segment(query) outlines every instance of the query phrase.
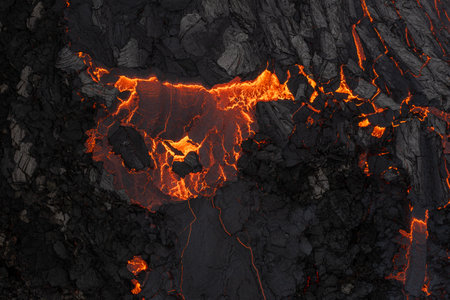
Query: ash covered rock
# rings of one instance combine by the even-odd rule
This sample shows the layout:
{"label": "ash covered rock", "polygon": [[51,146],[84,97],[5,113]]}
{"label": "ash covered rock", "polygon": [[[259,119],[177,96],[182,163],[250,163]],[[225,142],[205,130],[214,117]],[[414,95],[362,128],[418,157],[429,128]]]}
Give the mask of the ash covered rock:
{"label": "ash covered rock", "polygon": [[29,143],[21,143],[19,149],[15,151],[14,158],[14,162],[17,164],[13,171],[12,175],[12,179],[14,183],[24,183],[28,182],[30,178],[33,174],[36,169],[37,165],[35,158],[30,155],[30,150],[33,144]]}
{"label": "ash covered rock", "polygon": [[223,17],[227,17],[229,14],[230,8],[227,2],[226,1],[214,0],[202,0],[202,4],[204,11],[204,15],[207,21],[211,22],[218,18]]}
{"label": "ash covered rock", "polygon": [[148,55],[148,53],[144,50],[139,48],[137,39],[131,38],[128,42],[120,51],[117,61],[118,66],[130,68],[142,67],[144,64]]}
{"label": "ash covered rock", "polygon": [[[192,225],[192,231],[185,231],[180,238],[184,241],[190,240],[188,244],[179,243],[177,247],[183,254],[183,289],[185,297],[197,298],[201,297],[212,298],[223,293],[224,289],[229,291],[230,298],[239,299],[258,299],[262,297],[262,293],[257,281],[251,262],[251,253],[234,237],[228,236],[220,222],[219,215],[219,210],[211,206],[211,202],[201,198],[195,198],[190,203],[193,213],[184,225],[192,221],[192,215],[197,216]],[[175,216],[176,207],[172,207],[167,214]],[[187,204],[182,204],[183,208],[187,208]]]}
{"label": "ash covered rock", "polygon": [[16,85],[17,93],[21,96],[22,96],[26,98],[30,96],[31,85],[30,84],[30,76],[33,72],[32,68],[31,67],[27,65],[22,69],[20,77],[20,82]]}
{"label": "ash covered rock", "polygon": [[205,54],[206,49],[204,44],[205,40],[206,30],[206,24],[199,14],[186,14],[181,20],[180,25],[180,39],[183,46],[186,52],[192,55],[197,56],[201,56]]}
{"label": "ash covered rock", "polygon": [[35,158],[30,154],[33,144],[24,140],[26,136],[26,131],[18,124],[14,118],[10,117],[10,124],[11,138],[13,145],[16,149],[15,151],[13,160],[15,164],[14,168],[11,175],[12,177],[12,182],[15,184],[23,184],[29,182],[37,167],[37,162]]}
{"label": "ash covered rock", "polygon": [[44,7],[42,3],[43,2],[38,2],[33,9],[33,10],[30,16],[27,20],[27,27],[32,31],[35,29],[36,23],[38,20],[42,18],[42,14]]}
{"label": "ash covered rock", "polygon": [[259,102],[256,107],[256,112],[258,119],[258,124],[262,131],[263,131],[278,145],[282,147],[287,143],[289,135],[290,135],[294,127],[292,120],[292,102],[284,102],[278,101],[276,102]]}
{"label": "ash covered rock", "polygon": [[318,168],[318,169],[317,173],[313,176],[309,176],[308,179],[310,184],[313,189],[313,197],[317,199],[317,198],[321,198],[324,193],[328,191],[330,187],[329,184],[328,180],[326,176],[321,168]]}
{"label": "ash covered rock", "polygon": [[232,27],[228,27],[223,36],[223,43],[225,47],[225,50],[217,61],[218,65],[225,69],[229,75],[234,76],[245,73],[248,73],[255,70],[257,66],[261,63],[257,53],[254,53],[254,48],[250,43],[248,34],[239,29]]}
{"label": "ash covered rock", "polygon": [[79,71],[85,68],[85,65],[82,58],[77,55],[66,46],[61,49],[58,55],[58,59],[56,65],[57,68],[67,71],[73,70],[75,71]]}
{"label": "ash covered rock", "polygon": [[153,162],[142,136],[137,130],[131,127],[123,126],[113,126],[108,133],[108,141],[112,146],[112,150],[117,154],[121,156],[124,162],[125,166],[132,170],[139,171],[153,166]]}

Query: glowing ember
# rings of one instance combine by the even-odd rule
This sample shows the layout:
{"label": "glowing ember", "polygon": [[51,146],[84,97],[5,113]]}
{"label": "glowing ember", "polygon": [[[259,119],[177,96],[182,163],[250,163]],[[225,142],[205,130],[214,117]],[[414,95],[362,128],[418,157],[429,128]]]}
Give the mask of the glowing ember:
{"label": "glowing ember", "polygon": [[[242,82],[237,78],[229,83],[217,85],[210,89],[197,84],[175,84],[159,81],[155,76],[144,79],[119,76],[114,85],[120,92],[128,95],[124,98],[119,98],[120,104],[106,112],[107,116],[97,120],[97,128],[87,131],[88,138],[86,145],[87,151],[93,153],[93,158],[98,161],[103,161],[106,169],[115,176],[115,185],[117,189],[125,189],[129,197],[146,207],[151,208],[169,200],[175,201],[184,200],[199,195],[210,196],[226,180],[234,178],[237,170],[237,161],[241,155],[239,147],[242,141],[251,136],[257,128],[254,113],[256,102],[283,99],[294,99],[285,82],[281,84],[275,74],[265,69],[255,80]],[[112,149],[106,138],[113,123],[134,128],[142,135],[155,167],[137,172],[124,168],[120,157],[112,153]],[[198,155],[202,168],[202,172],[192,173],[182,178],[171,170],[174,161],[183,161],[189,152],[194,152]],[[80,54],[85,60],[90,75],[94,81],[100,81],[101,77],[110,71],[100,68],[94,68],[88,56]]]}
{"label": "glowing ember", "polygon": [[381,138],[384,133],[384,132],[386,128],[378,126],[375,126],[371,134],[373,136],[379,138]]}
{"label": "glowing ember", "polygon": [[133,259],[129,260],[128,262],[127,269],[135,275],[139,274],[142,270],[143,271],[147,270],[148,267],[146,262],[139,256],[134,256]]}
{"label": "glowing ember", "polygon": [[134,284],[134,288],[131,291],[132,294],[136,294],[135,295],[140,293],[142,289],[141,290],[141,285],[136,279],[132,279],[132,283]]}
{"label": "glowing ember", "polygon": [[366,127],[370,125],[370,123],[368,119],[367,118],[363,120],[358,123],[358,126],[361,127]]}

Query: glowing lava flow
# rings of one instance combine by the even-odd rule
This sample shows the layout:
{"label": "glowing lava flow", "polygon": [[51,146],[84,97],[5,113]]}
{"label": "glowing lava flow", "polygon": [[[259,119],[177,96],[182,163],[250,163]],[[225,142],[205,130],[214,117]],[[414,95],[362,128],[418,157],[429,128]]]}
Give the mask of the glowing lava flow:
{"label": "glowing lava flow", "polygon": [[148,270],[147,269],[148,267],[146,262],[140,257],[138,256],[134,256],[133,259],[128,261],[127,269],[135,275],[136,275],[142,271]]}
{"label": "glowing lava flow", "polygon": [[[229,83],[217,85],[210,89],[197,84],[176,84],[160,81],[154,76],[146,78],[132,78],[121,75],[112,84],[123,96],[118,96],[119,104],[112,108],[106,109],[106,117],[97,119],[97,127],[87,132],[88,138],[86,145],[87,151],[93,153],[94,160],[102,161],[106,170],[115,175],[115,186],[117,190],[124,189],[132,200],[150,209],[164,202],[185,200],[198,195],[211,196],[224,181],[235,177],[237,169],[237,162],[241,154],[240,149],[241,142],[251,136],[257,128],[254,111],[257,102],[284,99],[295,99],[287,87],[287,82],[281,84],[275,74],[265,69],[255,80],[242,82],[237,78]],[[134,128],[142,135],[153,162],[154,168],[140,171],[124,169],[122,160],[119,156],[112,153],[112,149],[107,140],[109,130],[114,123]],[[195,152],[198,156],[203,171],[189,174],[182,178],[171,170],[174,161],[183,161],[188,152]],[[88,55],[80,53],[88,67],[87,71],[93,80],[102,84],[101,78],[106,74],[112,77],[109,70],[94,67]]]}
{"label": "glowing lava flow", "polygon": [[[136,276],[141,272],[147,270],[148,267],[146,262],[140,257],[138,256],[134,256],[133,259],[129,260],[128,263],[127,267],[130,272],[131,272]],[[138,294],[142,291],[141,284],[137,279],[132,279],[131,281],[134,286],[134,287],[131,291],[132,294]]]}
{"label": "glowing lava flow", "polygon": [[131,280],[134,285],[134,287],[131,291],[131,293],[137,295],[135,294],[139,294],[142,291],[141,286],[141,284],[135,279],[133,279]]}

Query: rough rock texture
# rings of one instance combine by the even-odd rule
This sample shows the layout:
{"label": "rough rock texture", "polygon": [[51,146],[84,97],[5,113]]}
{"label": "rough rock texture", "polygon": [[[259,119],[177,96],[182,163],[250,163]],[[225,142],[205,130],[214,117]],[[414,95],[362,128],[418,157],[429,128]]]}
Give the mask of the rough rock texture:
{"label": "rough rock texture", "polygon": [[[449,241],[450,100],[448,54],[448,1],[315,0],[303,1],[248,0],[56,1],[8,1],[0,2],[1,81],[0,86],[1,165],[0,182],[0,297],[4,299],[211,299],[404,299],[404,294],[421,299],[444,299],[450,294],[448,249]],[[276,73],[281,82],[287,81],[295,100],[259,103],[255,110],[259,131],[241,144],[237,180],[225,183],[212,197],[164,204],[155,213],[132,203],[124,191],[115,189],[115,174],[110,174],[86,152],[86,131],[95,127],[94,118],[102,106],[115,107],[128,95],[90,72],[89,63],[111,71],[106,76],[148,77],[155,74],[161,81],[199,83],[207,87],[231,81],[236,75],[250,81],[266,68]],[[151,154],[137,131],[117,125],[119,129],[109,137],[110,146],[132,172],[152,166]],[[198,155],[193,152],[167,166],[181,177],[202,171]],[[148,263],[148,269],[135,276],[127,269],[127,261],[138,255]],[[141,284],[142,292],[132,295],[133,279]],[[414,220],[426,227],[412,227]],[[409,270],[402,276],[409,259]]]}

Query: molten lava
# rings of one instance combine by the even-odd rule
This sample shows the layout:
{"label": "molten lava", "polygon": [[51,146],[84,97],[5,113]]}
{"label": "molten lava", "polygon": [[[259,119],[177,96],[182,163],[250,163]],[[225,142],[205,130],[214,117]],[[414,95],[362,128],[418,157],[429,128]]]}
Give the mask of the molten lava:
{"label": "molten lava", "polygon": [[132,294],[136,294],[135,295],[140,293],[142,289],[141,288],[141,284],[135,279],[133,279],[131,280],[134,285],[134,287],[131,291]]}
{"label": "molten lava", "polygon": [[371,135],[375,137],[380,138],[382,137],[386,128],[385,127],[375,126],[371,134]]}
{"label": "molten lava", "polygon": [[370,122],[367,118],[363,120],[358,123],[358,126],[361,127],[366,127],[370,125]]}
{"label": "molten lava", "polygon": [[[141,272],[147,270],[148,268],[147,263],[139,256],[134,256],[133,259],[129,260],[128,262],[127,269],[131,272],[136,276]],[[132,294],[138,294],[142,291],[141,284],[137,279],[132,279],[131,281],[134,286],[134,287],[131,291]]]}
{"label": "molten lava", "polygon": [[[119,105],[105,110],[106,116],[97,119],[97,127],[87,132],[88,138],[86,145],[87,151],[93,153],[94,160],[102,161],[106,170],[115,175],[115,186],[117,190],[124,189],[132,200],[150,209],[164,202],[185,200],[199,195],[208,196],[213,195],[216,189],[225,181],[235,177],[237,169],[237,162],[241,154],[240,143],[251,136],[258,127],[255,121],[254,108],[258,102],[282,99],[295,99],[287,87],[287,82],[281,84],[276,75],[266,69],[255,80],[242,82],[237,78],[229,83],[217,85],[209,89],[197,84],[176,84],[160,81],[154,76],[147,78],[132,78],[121,75],[112,84],[124,96],[118,97]],[[130,170],[124,167],[122,159],[113,153],[107,139],[111,125],[116,124],[134,128],[142,135],[155,167],[140,171]],[[202,170],[196,173],[190,173],[183,178],[172,171],[173,162],[182,162],[189,152],[194,152],[198,155]],[[88,55],[80,53],[88,67],[88,72],[94,81],[104,84],[101,80],[102,76],[111,72],[107,70],[94,67]]]}
{"label": "molten lava", "polygon": [[139,256],[134,256],[133,259],[129,260],[128,263],[127,267],[129,271],[133,273],[135,276],[141,272],[147,270],[148,267],[146,262]]}

